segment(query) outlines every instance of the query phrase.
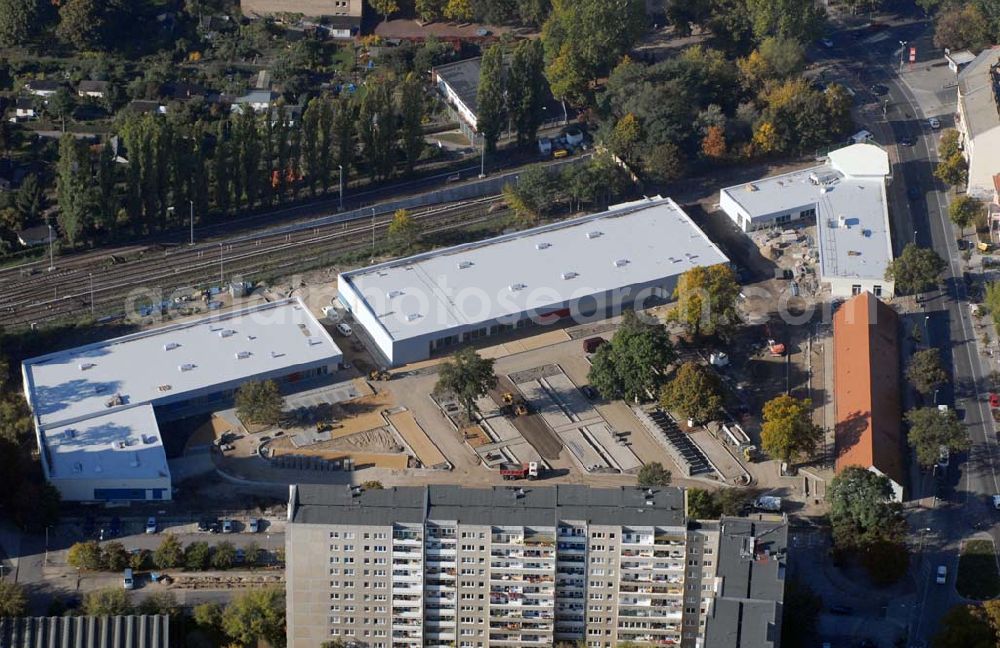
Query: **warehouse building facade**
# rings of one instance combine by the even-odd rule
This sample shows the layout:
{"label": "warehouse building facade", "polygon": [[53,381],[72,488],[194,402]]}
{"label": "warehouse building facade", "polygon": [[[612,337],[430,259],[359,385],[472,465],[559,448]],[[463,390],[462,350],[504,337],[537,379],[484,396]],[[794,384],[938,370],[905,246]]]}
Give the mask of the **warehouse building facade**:
{"label": "warehouse building facade", "polygon": [[626,642],[704,648],[778,648],[787,548],[787,521],[782,517],[695,522],[685,518],[684,492],[676,488],[591,488],[584,486],[467,488],[435,486],[366,490],[350,486],[291,485],[286,532],[287,634],[289,648],[311,648],[336,639],[357,648],[547,646],[576,641],[593,648],[611,648]]}
{"label": "warehouse building facade", "polygon": [[576,322],[593,321],[620,314],[624,309],[648,307],[671,299],[679,276],[691,268],[728,263],[728,259],[673,200],[656,197],[610,207],[608,211],[508,234],[483,241],[446,248],[341,274],[338,279],[338,299],[373,340],[387,363],[395,366],[418,361],[484,337],[572,318]]}
{"label": "warehouse building facade", "polygon": [[158,421],[173,420],[227,406],[238,386],[250,380],[276,379],[285,390],[293,390],[298,382],[337,371],[342,357],[339,347],[299,299],[288,299],[184,323],[171,325],[26,360],[21,366],[25,396],[32,410],[43,470],[48,480],[58,488],[64,500],[97,501],[163,500],[171,499],[171,479]]}

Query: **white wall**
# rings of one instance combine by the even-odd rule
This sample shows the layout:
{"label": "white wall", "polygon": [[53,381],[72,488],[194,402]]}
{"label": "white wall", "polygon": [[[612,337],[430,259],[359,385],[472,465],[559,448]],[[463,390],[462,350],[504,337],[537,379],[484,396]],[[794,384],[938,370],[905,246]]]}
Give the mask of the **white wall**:
{"label": "white wall", "polygon": [[163,498],[158,500],[149,499],[149,492],[145,501],[155,502],[168,501],[172,499],[171,486],[171,480],[169,476],[153,479],[133,479],[109,477],[101,479],[51,479],[51,484],[58,489],[64,501],[95,501],[94,494],[95,489],[165,489]]}
{"label": "white wall", "polygon": [[875,286],[881,286],[881,294],[879,298],[884,300],[894,296],[894,282],[885,280],[868,279],[844,277],[824,277],[820,279],[830,285],[832,296],[837,297],[850,298],[855,294],[852,288],[856,285],[861,285],[861,291],[868,291],[875,295]]}

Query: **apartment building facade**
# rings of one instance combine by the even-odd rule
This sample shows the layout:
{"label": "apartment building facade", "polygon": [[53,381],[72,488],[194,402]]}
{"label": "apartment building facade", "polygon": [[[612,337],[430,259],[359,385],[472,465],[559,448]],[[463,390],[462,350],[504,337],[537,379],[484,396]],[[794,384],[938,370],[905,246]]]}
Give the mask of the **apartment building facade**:
{"label": "apartment building facade", "polygon": [[[787,524],[781,519],[764,523],[771,538],[767,547],[755,545],[752,534],[727,544],[721,532],[726,523],[687,521],[682,489],[600,489],[581,486],[468,488],[437,486],[367,490],[342,486],[302,485],[290,487],[286,549],[288,646],[313,648],[334,639],[359,648],[432,647],[483,648],[584,643],[593,648],[612,648],[622,642],[702,648],[776,648],[779,644]],[[710,645],[705,634],[712,621],[716,593],[723,590],[725,575],[717,572],[719,546],[740,546],[744,553],[729,560],[745,571],[767,566],[771,598],[758,608],[772,613],[756,616],[757,626],[733,634],[720,630]]]}

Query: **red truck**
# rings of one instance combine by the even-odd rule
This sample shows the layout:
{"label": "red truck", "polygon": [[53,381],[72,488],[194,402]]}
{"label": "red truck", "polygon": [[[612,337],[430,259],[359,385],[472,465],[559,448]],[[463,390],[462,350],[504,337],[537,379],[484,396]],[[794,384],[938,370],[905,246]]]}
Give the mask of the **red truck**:
{"label": "red truck", "polygon": [[510,480],[525,479],[534,480],[539,477],[539,466],[538,462],[530,462],[526,464],[516,463],[505,463],[500,465],[500,473],[504,480]]}

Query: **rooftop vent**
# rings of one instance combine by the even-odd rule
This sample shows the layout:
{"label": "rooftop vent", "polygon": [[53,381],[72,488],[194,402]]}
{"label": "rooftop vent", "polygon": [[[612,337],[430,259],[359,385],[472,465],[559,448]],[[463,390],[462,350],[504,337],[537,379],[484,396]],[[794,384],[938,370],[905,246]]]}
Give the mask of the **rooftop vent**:
{"label": "rooftop vent", "polygon": [[219,332],[219,337],[222,338],[226,338],[231,336],[235,334],[237,332],[231,329],[224,329],[220,331]]}
{"label": "rooftop vent", "polygon": [[651,507],[654,505],[654,501],[651,499],[646,499],[645,501],[645,505]]}
{"label": "rooftop vent", "polygon": [[587,233],[586,235],[588,239],[594,239],[599,237],[603,235],[604,234],[600,231],[595,230]]}
{"label": "rooftop vent", "polygon": [[172,386],[169,384],[160,384],[162,385],[158,385],[157,390],[160,392],[166,392],[171,390]]}
{"label": "rooftop vent", "polygon": [[422,314],[416,313],[411,313],[407,315],[406,316],[406,320],[411,322],[416,320],[420,318]]}
{"label": "rooftop vent", "polygon": [[79,370],[84,371],[88,370],[97,365],[94,363],[86,362],[88,363],[80,363],[78,366]]}
{"label": "rooftop vent", "polygon": [[841,215],[839,216],[838,217],[838,227],[840,228],[844,228],[848,227],[847,222],[846,216],[842,215]]}
{"label": "rooftop vent", "polygon": [[239,360],[250,358],[251,354],[249,351],[238,351],[235,355],[236,359]]}
{"label": "rooftop vent", "polygon": [[76,437],[76,430],[71,428],[64,430],[64,437],[67,439],[72,439]]}
{"label": "rooftop vent", "polygon": [[179,343],[175,342],[168,342],[163,345],[164,351],[168,351],[173,350],[180,347],[181,346]]}
{"label": "rooftop vent", "polygon": [[540,242],[535,245],[536,250],[542,250],[547,249],[552,246],[551,245],[550,243],[546,242]]}
{"label": "rooftop vent", "polygon": [[197,366],[191,363],[185,363],[178,366],[179,371],[184,372],[191,371]]}
{"label": "rooftop vent", "polygon": [[623,267],[629,264],[629,260],[627,259],[618,259],[613,262],[614,267],[619,268]]}
{"label": "rooftop vent", "polygon": [[404,295],[403,291],[399,290],[392,290],[387,293],[387,298],[390,299]]}
{"label": "rooftop vent", "polygon": [[247,341],[252,341],[256,339],[256,336],[251,335],[247,335],[246,337]]}
{"label": "rooftop vent", "polygon": [[569,280],[577,277],[578,273],[571,271],[567,271],[569,272],[565,272],[561,273],[561,279],[565,280]]}
{"label": "rooftop vent", "polygon": [[115,449],[120,450],[125,448],[126,444],[124,440],[117,440],[112,442],[112,448]]}
{"label": "rooftop vent", "polygon": [[745,187],[746,191],[750,192],[754,192],[758,191],[758,187],[754,184],[752,183],[748,183]]}
{"label": "rooftop vent", "polygon": [[510,292],[514,292],[522,290],[527,287],[526,284],[520,283],[515,283],[508,286]]}
{"label": "rooftop vent", "polygon": [[457,269],[462,270],[462,269],[466,269],[471,267],[475,264],[474,263],[470,261],[460,261],[457,265]]}
{"label": "rooftop vent", "polygon": [[147,445],[151,445],[156,443],[156,437],[151,435],[143,435],[142,440],[143,444]]}

